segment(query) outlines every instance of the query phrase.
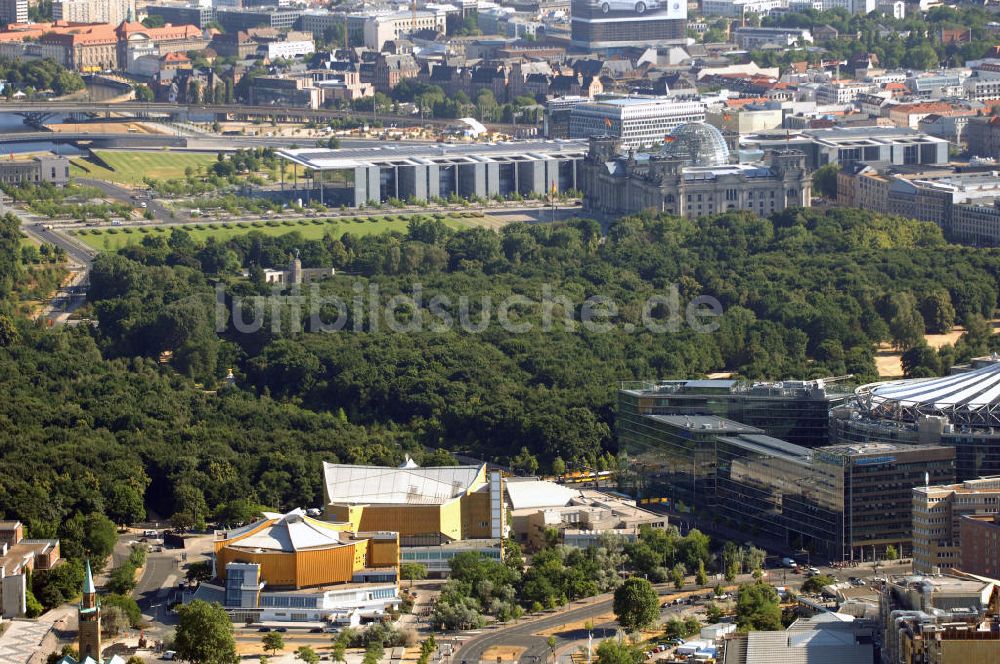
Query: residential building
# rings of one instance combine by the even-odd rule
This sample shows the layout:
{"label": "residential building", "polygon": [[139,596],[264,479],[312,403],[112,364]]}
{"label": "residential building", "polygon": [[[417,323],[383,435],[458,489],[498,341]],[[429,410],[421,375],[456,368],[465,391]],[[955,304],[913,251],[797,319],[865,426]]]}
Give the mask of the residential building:
{"label": "residential building", "polygon": [[375,88],[372,83],[361,81],[360,74],[357,67],[331,71],[323,71],[321,75],[313,74],[315,85],[321,89],[323,102],[342,100],[351,101],[362,98],[374,96]]}
{"label": "residential building", "polygon": [[66,185],[69,181],[69,172],[70,164],[69,159],[63,156],[51,155],[44,155],[25,158],[0,159],[0,182],[10,184],[33,184],[48,183],[56,185]]}
{"label": "residential building", "polygon": [[53,0],[52,9],[53,20],[74,23],[108,23],[115,25],[127,20],[135,20],[136,14],[135,0]]}
{"label": "residential building", "polygon": [[897,104],[886,106],[883,110],[884,115],[890,119],[896,126],[906,128],[917,129],[920,121],[929,115],[934,114],[943,115],[961,111],[948,102],[924,102],[909,104]]}
{"label": "residential building", "polygon": [[973,155],[991,158],[1000,160],[1000,116],[970,117],[966,127],[966,138],[969,150]]}
{"label": "residential building", "polygon": [[22,24],[28,22],[28,0],[0,0],[0,25],[9,24]]}
{"label": "residential building", "polygon": [[159,16],[167,23],[175,25],[194,25],[200,28],[204,28],[214,20],[214,8],[209,4],[186,3],[180,4],[163,2],[165,3],[147,4],[144,11],[150,16]]}
{"label": "residential building", "polygon": [[597,101],[575,105],[570,111],[569,126],[571,138],[589,138],[593,136],[611,136],[620,141],[623,147],[630,148],[662,143],[665,137],[674,129],[684,124],[705,121],[704,103],[697,101],[682,101],[667,97],[651,98],[629,97]]}
{"label": "residential building", "polygon": [[374,85],[376,90],[387,94],[403,80],[418,77],[421,68],[412,54],[404,54],[396,55],[380,53],[375,63],[374,74]]}
{"label": "residential building", "polygon": [[670,135],[664,149],[654,154],[644,153],[623,155],[621,143],[610,137],[590,138],[590,152],[581,167],[581,179],[585,208],[604,214],[633,214],[646,209],[693,218],[728,210],[743,209],[764,215],[793,206],[809,206],[811,183],[803,154],[796,151],[768,152],[763,162],[751,164],[730,164],[728,147],[718,129],[703,123],[689,123],[677,128]]}
{"label": "residential building", "polygon": [[312,188],[295,190],[296,197],[312,198],[329,205],[361,206],[373,201],[384,202],[391,198],[429,200],[435,197],[449,198],[452,194],[463,197],[524,196],[579,189],[578,165],[586,155],[586,143],[582,141],[552,141],[534,140],[514,143],[392,146],[331,151],[323,149],[279,150],[279,157],[313,171]]}
{"label": "residential building", "polygon": [[996,661],[1000,653],[1000,630],[996,627],[1000,619],[1000,591],[996,580],[954,572],[942,576],[917,576],[889,577],[881,586],[880,612],[883,625],[883,661],[905,664],[982,664]]}
{"label": "residential building", "polygon": [[986,515],[992,518],[1000,512],[1000,477],[964,481],[957,484],[914,487],[913,492],[913,535],[914,539],[913,560],[913,571],[927,574],[936,574],[943,570],[960,566],[963,543],[961,539],[961,519],[967,515]]}
{"label": "residential building", "polygon": [[991,71],[989,76],[982,72],[968,78],[964,81],[965,95],[968,99],[975,101],[984,101],[1000,99],[1000,75]]}
{"label": "residential building", "polygon": [[918,130],[930,136],[935,136],[956,144],[965,143],[965,129],[970,118],[975,116],[975,111],[966,110],[951,112],[947,114],[939,114],[933,113],[920,119],[918,125]]}
{"label": "residential building", "polygon": [[0,618],[15,618],[24,617],[26,612],[26,600],[30,575],[35,570],[47,570],[53,568],[60,560],[59,540],[31,539],[24,539],[24,527],[20,521],[0,521]]}
{"label": "residential building", "polygon": [[962,546],[959,552],[959,568],[965,572],[1000,579],[1000,515],[995,514],[971,514],[962,516],[959,520],[959,530]]}
{"label": "residential building", "polygon": [[584,549],[599,545],[603,536],[610,535],[620,537],[627,541],[636,541],[642,527],[666,528],[667,516],[650,512],[637,506],[634,501],[595,490],[581,490],[547,481],[513,478],[507,481],[507,497],[510,510],[511,536],[529,549],[536,550],[545,547],[547,533],[552,530],[557,531],[560,542],[568,546]]}
{"label": "residential building", "polygon": [[804,46],[813,42],[813,37],[808,29],[786,28],[769,28],[741,26],[733,30],[733,39],[740,48],[747,50],[756,50],[769,45],[788,47],[799,45]]}
{"label": "residential building", "polygon": [[838,104],[842,105],[855,103],[859,96],[869,93],[872,89],[872,85],[866,83],[847,81],[833,81],[833,82],[820,85],[816,88],[816,104]]}

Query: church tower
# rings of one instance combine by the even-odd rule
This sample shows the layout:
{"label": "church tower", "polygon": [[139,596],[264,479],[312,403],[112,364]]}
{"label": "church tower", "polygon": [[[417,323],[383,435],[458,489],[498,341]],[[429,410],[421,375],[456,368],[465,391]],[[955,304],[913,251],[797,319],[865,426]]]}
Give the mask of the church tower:
{"label": "church tower", "polygon": [[88,656],[99,662],[101,661],[101,612],[89,560],[86,560],[85,575],[82,598],[78,610],[78,623],[79,653],[80,661],[84,661]]}

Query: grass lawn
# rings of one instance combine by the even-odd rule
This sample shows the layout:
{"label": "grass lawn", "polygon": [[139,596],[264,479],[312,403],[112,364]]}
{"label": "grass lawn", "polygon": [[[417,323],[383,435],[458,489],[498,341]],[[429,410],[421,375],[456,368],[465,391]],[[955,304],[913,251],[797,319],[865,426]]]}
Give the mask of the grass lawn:
{"label": "grass lawn", "polygon": [[94,160],[78,158],[72,160],[71,175],[101,179],[123,184],[139,184],[144,176],[157,179],[184,178],[187,166],[195,170],[199,166],[207,167],[216,161],[217,155],[209,153],[199,153],[180,151],[144,151],[94,150],[93,153],[106,163],[111,168],[106,168]]}
{"label": "grass lawn", "polygon": [[[356,236],[378,234],[393,230],[404,232],[409,224],[409,220],[399,219],[397,215],[387,215],[393,217],[391,221],[379,216],[372,218],[309,219],[296,221],[291,225],[273,221],[267,222],[262,221],[238,223],[186,224],[166,227],[116,228],[86,229],[72,232],[83,242],[98,251],[105,250],[112,251],[139,242],[148,235],[168,236],[173,228],[181,228],[190,233],[193,239],[200,243],[212,237],[222,241],[254,231],[258,231],[269,236],[279,236],[298,231],[307,240],[319,239],[328,233],[337,237],[349,232]],[[457,229],[484,225],[484,218],[449,216],[441,220],[448,226]]]}

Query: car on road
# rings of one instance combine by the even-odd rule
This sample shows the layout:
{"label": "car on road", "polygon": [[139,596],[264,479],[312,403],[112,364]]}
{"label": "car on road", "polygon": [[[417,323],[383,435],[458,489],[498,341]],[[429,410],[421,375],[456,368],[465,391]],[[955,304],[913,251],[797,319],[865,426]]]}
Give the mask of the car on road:
{"label": "car on road", "polygon": [[148,530],[144,530],[143,535],[145,537],[157,537],[159,534],[157,530],[151,529],[146,529]]}
{"label": "car on road", "polygon": [[176,660],[176,652],[171,650],[166,650],[161,657],[162,660],[172,661]]}
{"label": "car on road", "polygon": [[271,632],[271,628],[266,626],[261,626],[257,631],[263,633],[267,632]]}
{"label": "car on road", "polygon": [[278,627],[273,630],[280,633],[284,633],[287,632],[287,628],[285,627]]}
{"label": "car on road", "polygon": [[818,568],[814,567],[809,567],[808,570],[810,574],[817,575],[821,573],[821,572]]}

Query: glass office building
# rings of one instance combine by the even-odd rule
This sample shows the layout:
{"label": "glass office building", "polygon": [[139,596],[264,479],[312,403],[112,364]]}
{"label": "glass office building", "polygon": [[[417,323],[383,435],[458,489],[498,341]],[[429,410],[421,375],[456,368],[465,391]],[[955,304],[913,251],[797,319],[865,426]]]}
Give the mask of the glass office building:
{"label": "glass office building", "polygon": [[757,427],[770,436],[805,447],[819,447],[830,443],[829,410],[844,403],[850,394],[829,391],[824,380],[746,383],[733,380],[684,380],[674,381],[625,383],[617,396],[619,437],[625,440],[640,423],[639,416],[649,414],[678,415],[712,415],[733,420],[752,427]]}
{"label": "glass office building", "polygon": [[741,529],[765,545],[776,543],[790,550],[806,550],[822,559],[839,560],[845,558],[845,479],[841,464],[833,460],[815,457],[809,449],[764,435],[744,434],[737,436],[721,436],[716,439],[716,491],[717,497],[716,514],[728,527]]}

